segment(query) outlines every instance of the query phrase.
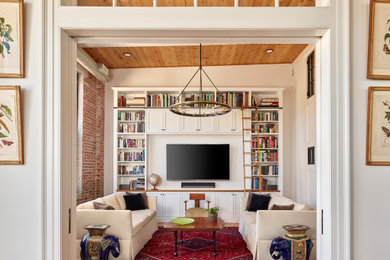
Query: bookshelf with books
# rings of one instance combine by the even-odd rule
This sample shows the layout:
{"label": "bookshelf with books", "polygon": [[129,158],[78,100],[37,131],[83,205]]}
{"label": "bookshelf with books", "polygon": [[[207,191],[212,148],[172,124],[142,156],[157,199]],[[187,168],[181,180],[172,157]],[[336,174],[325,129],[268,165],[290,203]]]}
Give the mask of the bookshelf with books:
{"label": "bookshelf with books", "polygon": [[[153,162],[148,161],[148,153],[152,147],[148,147],[148,139],[152,140],[152,135],[182,135],[186,134],[219,135],[217,134],[236,136],[242,135],[241,126],[242,117],[241,106],[250,107],[254,104],[258,104],[258,112],[259,122],[248,122],[248,128],[259,130],[259,142],[245,144],[251,152],[259,151],[258,155],[250,154],[247,160],[253,163],[260,162],[261,167],[254,167],[249,173],[248,179],[253,179],[246,186],[257,190],[261,184],[265,190],[280,191],[282,194],[283,174],[282,154],[283,144],[283,112],[282,107],[283,88],[225,88],[219,87],[219,94],[211,88],[204,87],[203,97],[194,89],[188,88],[181,97],[180,101],[202,100],[210,100],[227,103],[236,109],[224,116],[207,118],[210,122],[204,123],[198,118],[185,118],[172,114],[167,108],[176,102],[182,88],[158,88],[114,87],[114,157],[114,189],[119,190],[148,189],[147,179],[149,173],[147,168],[153,169]],[[249,139],[257,138],[257,131],[250,131],[245,133]],[[255,118],[255,109],[250,109],[246,117]],[[193,125],[187,122],[189,120],[197,121]],[[204,128],[204,125],[213,127]]]}
{"label": "bookshelf with books", "polygon": [[[274,91],[251,91],[251,105],[253,108],[248,115],[252,120],[250,124],[248,123],[248,128],[253,129],[249,132],[244,133],[253,141],[246,144],[250,154],[246,155],[251,162],[250,167],[252,169],[245,174],[252,174],[245,177],[246,186],[253,190],[261,190],[268,192],[278,192],[283,193],[283,141],[283,111],[282,107],[283,97],[283,91],[278,90]],[[257,106],[257,112],[257,116],[255,106]]]}
{"label": "bookshelf with books", "polygon": [[[145,109],[141,108],[128,108],[122,106],[114,111],[114,116],[116,128],[114,145],[115,164],[114,169],[116,178],[114,178],[114,184],[117,190],[145,190],[146,155],[145,152],[146,147],[145,118]],[[118,101],[118,106],[122,102],[120,97]]]}

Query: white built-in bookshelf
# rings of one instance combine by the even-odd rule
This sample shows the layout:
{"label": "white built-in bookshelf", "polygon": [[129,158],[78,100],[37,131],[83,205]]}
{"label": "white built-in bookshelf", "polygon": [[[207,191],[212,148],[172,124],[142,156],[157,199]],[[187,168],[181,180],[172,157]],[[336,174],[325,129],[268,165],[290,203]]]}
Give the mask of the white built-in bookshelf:
{"label": "white built-in bookshelf", "polygon": [[[244,183],[247,188],[255,190],[259,189],[259,178],[252,178],[261,173],[263,180],[263,190],[283,193],[283,89],[277,88],[253,88],[249,89],[235,88],[218,88],[223,95],[217,98],[217,93],[205,88],[203,100],[211,100],[224,102],[232,105],[234,109],[226,115],[208,118],[191,118],[174,115],[168,109],[180,92],[182,88],[134,88],[114,87],[114,190],[141,190],[148,189],[147,179],[148,175],[148,167],[152,162],[148,161],[148,149],[154,149],[148,146],[148,135],[178,134],[176,135],[189,134],[216,135],[217,134],[242,135],[242,114],[241,105],[252,106],[255,101],[259,104],[263,98],[278,98],[278,107],[258,107],[260,147],[255,147],[250,143],[245,143],[245,148],[251,151],[261,150],[259,155],[238,153],[236,156],[250,156],[246,158],[254,164],[260,159],[261,171],[252,167],[245,171]],[[199,91],[188,89],[183,96],[183,100],[200,100]],[[245,138],[257,138],[257,133],[244,132]],[[244,110],[247,117],[254,117],[255,109]],[[255,127],[256,121],[245,123],[250,125],[244,127]],[[241,175],[243,173],[230,173]]]}

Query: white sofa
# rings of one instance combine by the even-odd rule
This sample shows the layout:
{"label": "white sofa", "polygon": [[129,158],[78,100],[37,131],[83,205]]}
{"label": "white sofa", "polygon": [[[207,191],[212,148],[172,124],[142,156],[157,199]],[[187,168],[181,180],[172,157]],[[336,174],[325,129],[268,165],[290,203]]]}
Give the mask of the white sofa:
{"label": "white sofa", "polygon": [[[154,233],[158,228],[156,213],[157,207],[157,198],[154,196],[148,196],[148,209],[134,211],[126,210],[126,205],[123,197],[126,193],[124,192],[112,194],[95,200],[94,201],[107,204],[113,207],[116,210],[94,210],[93,201],[86,202],[77,206],[77,241],[76,241],[78,253],[80,250],[80,242],[87,232],[84,228],[86,225],[93,224],[109,224],[111,227],[107,230],[107,234],[114,235],[119,238],[121,252],[119,258],[113,258],[110,254],[110,259],[115,259],[126,260],[133,259],[137,254],[150,239]],[[80,259],[79,252],[78,255],[78,259]]]}
{"label": "white sofa", "polygon": [[273,260],[269,252],[271,243],[274,238],[285,235],[286,233],[282,226],[290,224],[303,224],[311,228],[305,233],[313,239],[314,246],[310,256],[310,260],[316,260],[316,211],[309,206],[304,204],[299,204],[285,197],[275,194],[271,194],[271,199],[268,207],[271,208],[273,204],[282,205],[289,205],[294,204],[294,210],[259,210],[256,212],[251,212],[245,211],[247,200],[247,196],[241,197],[240,204],[240,215],[239,230],[247,244],[248,249],[252,252],[254,260]]}

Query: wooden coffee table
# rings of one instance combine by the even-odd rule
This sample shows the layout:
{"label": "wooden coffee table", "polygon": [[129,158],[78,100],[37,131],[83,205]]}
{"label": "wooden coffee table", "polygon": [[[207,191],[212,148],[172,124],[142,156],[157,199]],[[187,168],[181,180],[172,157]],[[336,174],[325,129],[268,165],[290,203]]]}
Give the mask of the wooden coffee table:
{"label": "wooden coffee table", "polygon": [[177,256],[177,247],[178,231],[182,232],[181,233],[181,241],[179,242],[183,242],[183,231],[213,231],[214,256],[216,256],[217,255],[216,250],[216,232],[222,230],[224,226],[224,221],[220,218],[217,219],[217,221],[210,221],[209,222],[208,217],[196,217],[192,218],[195,220],[192,224],[186,225],[178,225],[171,222],[165,223],[164,222],[163,228],[169,231],[173,231],[174,232],[175,244],[175,250],[174,255]]}

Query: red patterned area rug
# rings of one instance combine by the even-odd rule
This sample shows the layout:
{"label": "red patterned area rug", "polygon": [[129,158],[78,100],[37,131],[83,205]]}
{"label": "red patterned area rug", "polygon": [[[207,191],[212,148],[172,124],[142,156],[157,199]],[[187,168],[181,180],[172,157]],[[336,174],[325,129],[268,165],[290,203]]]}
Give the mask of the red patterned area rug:
{"label": "red patterned area rug", "polygon": [[164,229],[160,228],[154,233],[152,238],[144,247],[135,258],[135,260],[159,260],[174,259],[187,260],[210,259],[221,260],[219,259],[242,260],[253,260],[252,255],[248,249],[237,227],[227,227],[217,233],[217,256],[213,257],[213,233],[205,231],[197,232],[183,232],[183,243],[180,243],[180,232],[178,232],[178,256],[174,257],[174,236],[172,231],[165,231]]}

